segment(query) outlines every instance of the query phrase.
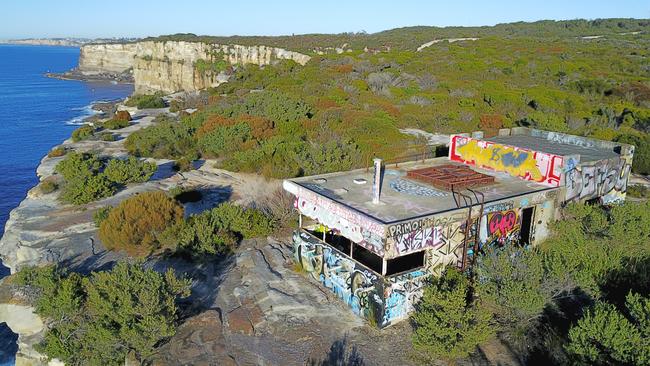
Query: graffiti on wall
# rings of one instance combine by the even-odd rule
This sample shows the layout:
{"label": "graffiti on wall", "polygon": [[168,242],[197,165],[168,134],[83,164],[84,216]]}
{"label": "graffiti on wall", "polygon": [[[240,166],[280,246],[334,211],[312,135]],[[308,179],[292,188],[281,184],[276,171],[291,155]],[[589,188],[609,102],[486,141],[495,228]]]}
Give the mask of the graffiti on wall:
{"label": "graffiti on wall", "polygon": [[451,137],[450,152],[450,160],[500,172],[505,172],[513,176],[554,187],[559,186],[563,159],[561,156],[529,150],[456,135]]}
{"label": "graffiti on wall", "polygon": [[497,246],[502,247],[508,244],[517,243],[520,239],[521,217],[521,211],[518,209],[507,209],[502,211],[489,212],[481,219],[481,227],[479,231],[479,239],[480,247],[483,248],[486,246]]}
{"label": "graffiti on wall", "polygon": [[565,201],[586,200],[601,197],[603,203],[610,203],[624,199],[628,181],[631,165],[623,158],[614,158],[616,159],[603,160],[588,164],[570,164],[565,175],[566,189]]}
{"label": "graffiti on wall", "polygon": [[421,299],[426,282],[430,275],[424,271],[420,270],[388,278],[387,283],[384,289],[384,311],[382,319],[382,326],[386,326],[398,320],[408,317],[409,313],[413,312],[415,304]]}
{"label": "graffiti on wall", "polygon": [[352,241],[381,256],[383,256],[384,251],[383,240],[384,229],[382,225],[344,207],[309,191],[301,188],[296,194],[295,206],[301,213],[338,232]]}
{"label": "graffiti on wall", "polygon": [[442,235],[440,231],[437,227],[428,227],[397,236],[394,238],[396,251],[399,255],[403,255],[420,250],[428,248],[434,248],[443,244]]}
{"label": "graffiti on wall", "polygon": [[377,320],[381,315],[382,299],[376,294],[381,294],[381,280],[378,275],[328,246],[313,240],[307,234],[295,232],[294,237],[294,258],[310,276],[332,291],[335,295],[345,302],[356,314],[369,319]]}

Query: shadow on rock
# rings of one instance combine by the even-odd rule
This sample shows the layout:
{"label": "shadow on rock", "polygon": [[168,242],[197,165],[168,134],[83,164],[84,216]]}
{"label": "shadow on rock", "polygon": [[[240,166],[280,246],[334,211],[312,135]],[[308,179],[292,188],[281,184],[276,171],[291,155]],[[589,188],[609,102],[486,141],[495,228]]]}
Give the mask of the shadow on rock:
{"label": "shadow on rock", "polygon": [[308,363],[308,365],[313,366],[363,366],[364,362],[363,358],[358,351],[357,347],[348,345],[349,341],[347,335],[344,338],[336,341],[332,344],[325,358],[319,361],[311,359]]}
{"label": "shadow on rock", "polygon": [[169,161],[158,165],[157,169],[149,180],[152,181],[163,180],[169,178],[177,173],[174,167],[175,163],[174,161]]}

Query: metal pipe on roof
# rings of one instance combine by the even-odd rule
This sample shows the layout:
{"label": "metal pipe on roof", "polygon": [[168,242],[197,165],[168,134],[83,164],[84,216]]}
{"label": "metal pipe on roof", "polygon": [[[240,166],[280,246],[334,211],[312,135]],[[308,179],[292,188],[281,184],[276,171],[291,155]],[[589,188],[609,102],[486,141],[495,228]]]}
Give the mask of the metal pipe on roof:
{"label": "metal pipe on roof", "polygon": [[374,174],[373,183],[372,190],[373,188],[372,195],[372,200],[373,204],[378,204],[380,201],[381,188],[382,164],[382,159],[378,158],[373,158],[374,168]]}

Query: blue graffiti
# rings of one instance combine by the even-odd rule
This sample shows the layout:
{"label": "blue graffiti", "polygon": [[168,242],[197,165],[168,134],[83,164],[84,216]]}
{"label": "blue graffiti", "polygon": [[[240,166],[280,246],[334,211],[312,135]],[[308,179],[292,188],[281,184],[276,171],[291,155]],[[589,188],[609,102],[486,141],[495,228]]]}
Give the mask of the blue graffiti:
{"label": "blue graffiti", "polygon": [[526,152],[521,152],[517,154],[516,152],[509,152],[507,153],[502,155],[501,157],[503,165],[506,166],[518,167],[525,162],[528,157],[528,153]]}

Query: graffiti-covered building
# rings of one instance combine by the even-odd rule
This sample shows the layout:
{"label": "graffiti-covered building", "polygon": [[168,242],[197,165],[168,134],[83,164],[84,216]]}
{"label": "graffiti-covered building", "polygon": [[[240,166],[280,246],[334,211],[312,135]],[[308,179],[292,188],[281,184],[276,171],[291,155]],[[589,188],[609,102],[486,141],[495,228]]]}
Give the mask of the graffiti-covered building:
{"label": "graffiti-covered building", "polygon": [[454,135],[450,137],[448,157],[385,165],[377,158],[373,168],[284,180],[284,188],[296,197],[295,205],[300,214],[300,229],[293,234],[294,258],[313,278],[332,291],[356,312],[381,328],[406,318],[421,295],[426,280],[431,276],[439,275],[447,264],[467,269],[478,252],[487,247],[514,244],[535,245],[547,237],[549,223],[553,221],[560,206],[569,201],[590,200],[608,204],[624,199],[633,153],[633,146],[526,128],[501,129],[498,136],[485,139],[479,131],[471,135]]}

